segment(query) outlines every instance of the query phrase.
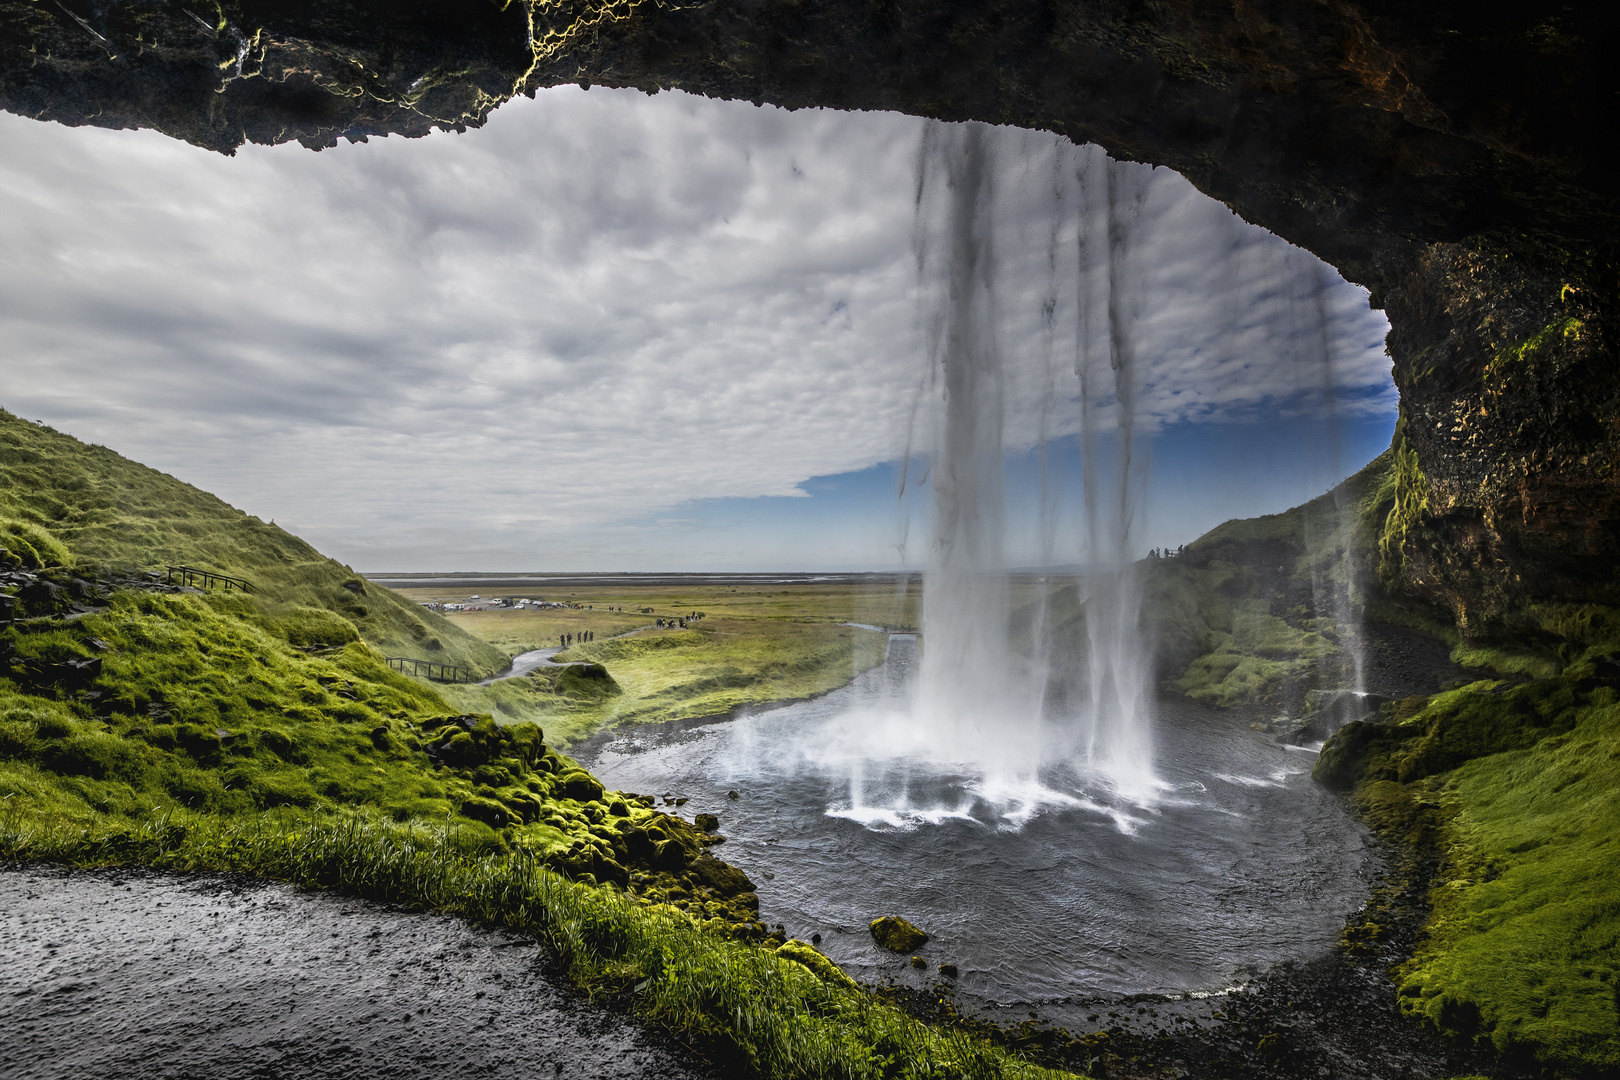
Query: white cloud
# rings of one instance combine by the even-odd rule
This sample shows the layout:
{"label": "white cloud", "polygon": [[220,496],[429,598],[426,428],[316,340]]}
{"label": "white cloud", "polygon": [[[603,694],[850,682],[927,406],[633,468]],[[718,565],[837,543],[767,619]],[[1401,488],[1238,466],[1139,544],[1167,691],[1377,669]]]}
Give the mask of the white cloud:
{"label": "white cloud", "polygon": [[[917,119],[893,115],[781,110],[670,94],[563,87],[503,106],[484,129],[411,141],[393,138],[321,152],[251,146],[226,159],[150,133],[71,129],[0,114],[0,405],[117,449],[284,524],[357,566],[677,566],[710,557],[675,510],[684,500],[797,494],[805,478],[859,469],[898,454],[919,374],[911,233]],[[1298,374],[1311,334],[1303,257],[1159,169],[1152,177],[1142,223],[1143,347],[1154,356],[1143,399],[1156,419],[1239,419],[1310,395]],[[1037,135],[1003,131],[1007,152],[1008,298],[1046,287]],[[1366,311],[1364,293],[1340,282],[1325,294],[1335,313],[1335,381],[1355,394],[1351,409],[1390,407],[1381,317]]]}

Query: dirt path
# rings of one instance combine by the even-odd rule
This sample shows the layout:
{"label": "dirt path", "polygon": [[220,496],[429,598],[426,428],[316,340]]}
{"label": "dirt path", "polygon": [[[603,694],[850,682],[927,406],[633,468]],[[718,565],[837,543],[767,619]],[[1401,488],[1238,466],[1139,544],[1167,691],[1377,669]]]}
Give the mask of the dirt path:
{"label": "dirt path", "polygon": [[298,1077],[302,1080],[569,1078],[691,1080],[714,1075],[690,1054],[628,1017],[591,1006],[557,983],[535,943],[440,916],[403,913],[385,906],[217,875],[184,875],[135,871],[77,872],[14,865],[0,870],[0,1074],[12,1080],[181,1077]]}
{"label": "dirt path", "polygon": [[[566,667],[573,663],[583,663],[583,661],[557,663],[551,658],[565,649],[561,645],[521,653],[513,657],[509,668],[503,673],[481,681],[476,684],[486,686],[505,679],[521,677],[539,668],[546,667]],[[630,636],[647,630],[656,628],[655,624],[648,624],[600,640],[609,641]]]}

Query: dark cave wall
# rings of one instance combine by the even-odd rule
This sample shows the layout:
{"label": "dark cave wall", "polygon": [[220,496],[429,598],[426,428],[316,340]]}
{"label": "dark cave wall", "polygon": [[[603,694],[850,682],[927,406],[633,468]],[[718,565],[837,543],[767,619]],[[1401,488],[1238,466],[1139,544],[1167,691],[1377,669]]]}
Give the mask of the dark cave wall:
{"label": "dark cave wall", "polygon": [[1100,143],[1115,156],[1171,166],[1248,219],[1308,248],[1369,289],[1388,314],[1407,442],[1421,470],[1424,502],[1399,546],[1393,590],[1451,615],[1469,635],[1491,636],[1530,602],[1620,602],[1620,490],[1616,478],[1620,375],[1615,353],[1620,184],[1607,162],[1620,104],[1619,5],[1454,3],[1449,0],[1296,0],[1031,3],[1025,0],[723,0],[679,5],[648,0],[561,0],[500,6],[485,0],[223,0],[203,11],[180,0],[0,0],[0,108],[61,123],[151,127],[224,153],[245,141],[332,145],[338,139],[476,125],[512,94],[562,82],[667,89],[784,105],[897,110],[945,119],[1015,124]]}

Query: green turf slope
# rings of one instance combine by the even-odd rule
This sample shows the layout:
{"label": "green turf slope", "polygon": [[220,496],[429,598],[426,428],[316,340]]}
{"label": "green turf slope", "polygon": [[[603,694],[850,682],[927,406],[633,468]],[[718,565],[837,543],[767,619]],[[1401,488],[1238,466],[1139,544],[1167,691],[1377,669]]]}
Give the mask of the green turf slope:
{"label": "green turf slope", "polygon": [[168,565],[185,565],[245,578],[258,587],[257,607],[267,622],[297,645],[340,645],[357,636],[385,653],[469,666],[486,675],[505,667],[508,656],[438,615],[362,578],[278,527],[241,512],[212,495],[99,446],[94,446],[0,410],[0,536],[48,550],[40,554],[54,562],[68,557],[81,574],[161,570]]}

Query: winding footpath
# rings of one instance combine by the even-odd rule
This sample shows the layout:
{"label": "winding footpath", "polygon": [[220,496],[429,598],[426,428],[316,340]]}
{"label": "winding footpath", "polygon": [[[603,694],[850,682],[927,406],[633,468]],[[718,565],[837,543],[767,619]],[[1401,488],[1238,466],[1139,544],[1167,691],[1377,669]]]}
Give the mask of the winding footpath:
{"label": "winding footpath", "polygon": [[[585,661],[558,663],[551,658],[565,649],[561,645],[521,653],[513,657],[509,667],[503,672],[475,684],[485,686],[507,679],[525,676],[537,669],[545,667],[566,667],[576,663],[585,663]],[[643,631],[656,628],[655,624],[647,624],[601,640],[605,642],[631,636]]]}

